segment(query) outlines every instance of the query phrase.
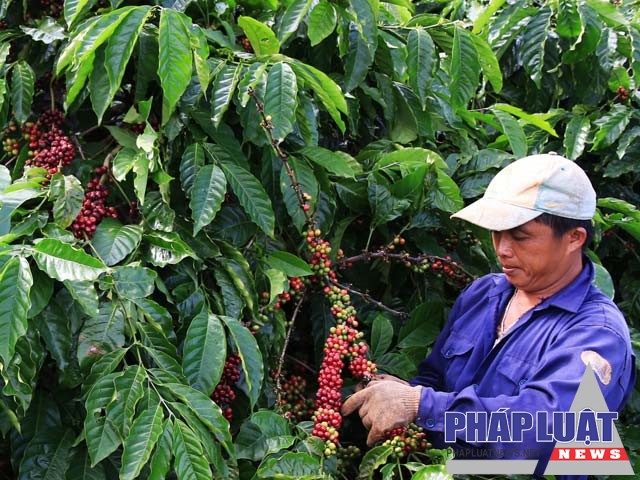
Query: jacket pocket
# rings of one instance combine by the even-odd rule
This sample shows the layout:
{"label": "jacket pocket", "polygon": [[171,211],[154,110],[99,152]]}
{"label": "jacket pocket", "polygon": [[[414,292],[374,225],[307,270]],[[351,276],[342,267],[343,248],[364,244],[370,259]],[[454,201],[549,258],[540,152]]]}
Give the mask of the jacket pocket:
{"label": "jacket pocket", "polygon": [[445,377],[445,382],[447,391],[454,391],[455,385],[466,366],[473,351],[475,343],[453,331],[441,349],[440,353],[444,358],[447,365]]}
{"label": "jacket pocket", "polygon": [[532,372],[532,365],[528,362],[510,355],[505,355],[500,362],[496,366],[497,376],[496,381],[492,385],[493,390],[492,393],[495,396],[502,394],[511,396],[519,393],[521,389],[525,387]]}

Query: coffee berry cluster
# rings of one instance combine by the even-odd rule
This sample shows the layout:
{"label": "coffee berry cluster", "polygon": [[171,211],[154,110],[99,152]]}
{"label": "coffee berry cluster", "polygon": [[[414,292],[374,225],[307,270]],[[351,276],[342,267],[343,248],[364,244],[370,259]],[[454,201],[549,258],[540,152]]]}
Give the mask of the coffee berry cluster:
{"label": "coffee berry cluster", "polygon": [[106,202],[109,192],[108,188],[104,183],[107,172],[107,166],[102,166],[95,169],[97,176],[88,183],[80,213],[73,222],[70,228],[78,239],[91,238],[95,232],[98,225],[105,217],[117,218],[118,214],[114,207],[107,206]]}
{"label": "coffee berry cluster", "polygon": [[350,478],[350,474],[349,467],[355,464],[361,456],[361,451],[357,446],[351,445],[350,446],[338,447],[337,452],[337,470],[339,475],[344,478]]}
{"label": "coffee berry cluster", "polygon": [[311,418],[314,413],[315,402],[309,395],[309,386],[307,380],[300,375],[290,374],[285,380],[282,386],[283,394],[282,402],[279,406],[284,416],[292,420],[297,423]]}
{"label": "coffee berry cluster", "polygon": [[427,442],[426,435],[422,428],[412,423],[405,427],[401,427],[385,432],[384,437],[383,446],[389,446],[393,447],[393,451],[392,456],[398,459],[405,457],[410,453],[417,452],[425,452],[431,445]]}
{"label": "coffee berry cluster", "polygon": [[[28,156],[24,165],[44,168],[48,171],[47,178],[59,172],[61,168],[71,163],[75,157],[75,148],[69,137],[65,134],[61,127],[64,120],[62,112],[55,110],[48,110],[43,113],[36,122],[25,122],[22,126],[22,136],[28,145]],[[17,154],[15,143],[11,154]]]}
{"label": "coffee berry cluster", "polygon": [[[297,300],[301,298],[304,292],[304,289],[308,283],[307,278],[293,277],[288,277],[289,287],[286,291],[280,293],[274,301],[270,303],[270,296],[269,292],[265,291],[262,292],[260,297],[261,309],[261,313],[258,314],[258,320],[263,323],[267,323],[269,319],[268,314],[282,309],[283,306],[293,300]],[[260,324],[254,323],[249,327],[254,333],[260,330]]]}
{"label": "coffee berry cluster", "polygon": [[406,261],[404,265],[416,272],[421,273],[428,271],[435,273],[437,277],[445,279],[458,288],[462,288],[468,284],[472,279],[468,273],[461,269],[458,263],[452,260],[450,256],[443,257],[431,256],[423,257],[419,262],[415,262]]}
{"label": "coffee berry cluster", "polygon": [[233,412],[231,405],[236,398],[236,394],[233,387],[240,377],[240,370],[239,366],[241,362],[240,357],[234,354],[230,354],[226,360],[221,378],[210,397],[221,409],[224,416],[230,423],[233,417]]}
{"label": "coffee berry cluster", "polygon": [[351,374],[356,378],[370,377],[376,372],[376,365],[366,358],[368,347],[361,339],[363,335],[358,329],[358,322],[355,309],[352,304],[348,291],[335,285],[337,278],[328,255],[331,251],[330,243],[321,238],[322,232],[318,229],[310,229],[305,235],[311,258],[309,262],[316,275],[325,285],[323,291],[326,299],[330,302],[332,315],[337,323],[331,328],[323,349],[323,358],[320,368],[318,379],[319,388],[316,394],[316,410],[313,417],[314,427],[312,434],[325,441],[325,455],[335,455],[339,442],[339,430],[342,424],[340,409],[342,405],[342,396],[340,390],[344,384],[342,376],[346,361]]}

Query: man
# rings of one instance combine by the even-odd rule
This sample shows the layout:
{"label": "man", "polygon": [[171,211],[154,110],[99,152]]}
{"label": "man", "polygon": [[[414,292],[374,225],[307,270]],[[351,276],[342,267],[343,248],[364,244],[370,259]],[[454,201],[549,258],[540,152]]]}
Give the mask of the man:
{"label": "man", "polygon": [[[593,286],[594,266],[584,253],[593,233],[592,220],[596,205],[596,195],[586,174],[574,163],[558,155],[545,154],[530,156],[514,162],[499,172],[491,182],[482,198],[453,215],[490,230],[495,248],[503,273],[486,275],[469,285],[454,304],[447,324],[436,342],[430,355],[420,365],[418,375],[408,382],[383,374],[346,400],[341,411],[346,415],[358,410],[365,427],[369,429],[368,445],[377,442],[387,430],[413,422],[428,430],[428,437],[434,446],[443,447],[444,412],[494,412],[505,408],[511,411],[569,411],[587,364],[593,368],[610,411],[620,411],[633,389],[636,373],[627,325],[621,313],[611,300]],[[534,429],[525,433],[521,450],[528,448],[542,460],[536,473],[541,473],[554,445],[537,443]],[[480,442],[465,444],[459,435],[457,448],[471,446],[509,458],[507,445]]]}

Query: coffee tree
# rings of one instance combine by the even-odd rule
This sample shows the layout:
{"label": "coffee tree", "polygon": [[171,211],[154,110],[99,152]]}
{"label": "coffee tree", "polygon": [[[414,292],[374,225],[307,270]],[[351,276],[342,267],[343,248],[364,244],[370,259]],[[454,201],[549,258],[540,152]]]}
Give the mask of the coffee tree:
{"label": "coffee tree", "polygon": [[[0,170],[0,477],[61,479],[360,478],[428,478],[442,474],[450,451],[431,449],[428,434],[414,425],[393,432],[369,450],[359,420],[340,416],[342,400],[361,380],[381,371],[408,378],[427,353],[461,288],[497,266],[487,233],[449,219],[450,214],[481,194],[497,169],[526,154],[554,151],[580,163],[589,173],[599,194],[596,241],[589,253],[598,265],[597,284],[623,308],[638,347],[640,215],[636,158],[640,151],[640,26],[636,2],[603,0],[454,2],[286,0],[129,2],[124,0],[31,0],[23,2],[0,1],[0,118],[3,152]],[[638,449],[638,394],[623,413],[620,432],[629,450]]]}

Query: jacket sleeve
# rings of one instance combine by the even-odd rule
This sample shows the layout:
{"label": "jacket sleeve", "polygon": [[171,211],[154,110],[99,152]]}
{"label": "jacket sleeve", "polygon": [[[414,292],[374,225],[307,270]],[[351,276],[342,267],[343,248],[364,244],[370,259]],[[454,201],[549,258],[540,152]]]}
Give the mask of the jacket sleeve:
{"label": "jacket sleeve", "polygon": [[[516,395],[499,395],[495,397],[480,396],[476,385],[470,385],[457,392],[443,392],[429,384],[423,387],[416,423],[426,429],[436,432],[445,432],[445,412],[485,412],[489,415],[502,409],[509,411],[530,412],[534,418],[537,411],[569,411],[586,367],[584,360],[584,352],[593,352],[605,359],[611,367],[609,376],[606,369],[595,370],[606,401],[611,411],[620,411],[635,381],[635,368],[629,340],[604,322],[596,323],[586,321],[575,324],[560,336],[551,341],[537,369],[521,387]],[[554,445],[538,445],[536,438],[536,426],[524,433],[523,440],[517,447],[536,449],[542,447],[551,451]],[[483,444],[467,442],[475,446],[506,451],[505,445],[499,443]],[[456,433],[457,440],[467,441],[464,429]],[[433,367],[442,371],[436,360],[425,364],[425,368]],[[537,426],[549,430],[550,425]]]}

